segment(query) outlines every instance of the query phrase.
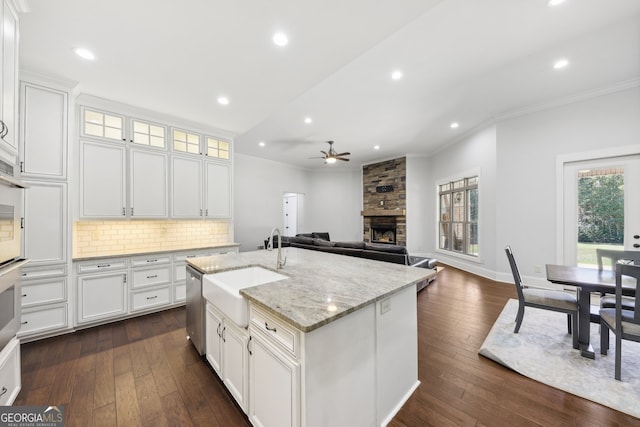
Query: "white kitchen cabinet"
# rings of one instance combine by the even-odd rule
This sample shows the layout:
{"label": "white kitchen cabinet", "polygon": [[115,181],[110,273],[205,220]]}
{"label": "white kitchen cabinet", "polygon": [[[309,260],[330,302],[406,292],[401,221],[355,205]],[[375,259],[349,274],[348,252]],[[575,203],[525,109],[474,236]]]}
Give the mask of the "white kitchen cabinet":
{"label": "white kitchen cabinet", "polygon": [[135,312],[153,309],[170,304],[172,296],[171,259],[171,254],[164,254],[145,257],[131,258],[130,312]]}
{"label": "white kitchen cabinet", "polygon": [[17,338],[13,338],[0,353],[0,406],[8,406],[12,405],[21,389],[21,371],[20,348],[20,342]]}
{"label": "white kitchen cabinet", "polygon": [[300,420],[300,363],[280,350],[273,342],[259,334],[251,333],[249,368],[249,418],[253,425],[267,427],[293,427],[301,425]]}
{"label": "white kitchen cabinet", "polygon": [[188,157],[171,155],[171,214],[172,218],[203,218],[203,163],[201,159],[196,157]]}
{"label": "white kitchen cabinet", "polygon": [[232,192],[231,183],[231,166],[229,162],[205,161],[206,179],[205,187],[206,191],[205,204],[205,218],[220,218],[222,219],[231,217],[231,196]]}
{"label": "white kitchen cabinet", "polygon": [[101,143],[97,143],[86,141],[81,141],[80,146],[80,216],[85,219],[110,218],[123,219],[126,215],[126,156],[125,147]]}
{"label": "white kitchen cabinet", "polygon": [[67,103],[68,96],[67,92],[25,82],[20,84],[20,120],[21,124],[20,167],[23,178],[27,177],[53,179],[65,179],[67,172]]}
{"label": "white kitchen cabinet", "polygon": [[130,216],[133,218],[168,218],[168,181],[167,156],[165,153],[136,149],[130,149],[130,169],[129,173],[131,198],[130,209]]}
{"label": "white kitchen cabinet", "polygon": [[169,305],[171,302],[171,290],[169,285],[165,285],[149,289],[145,289],[131,292],[130,297],[130,311],[131,313],[153,309],[157,309],[159,307]]}
{"label": "white kitchen cabinet", "polygon": [[156,123],[138,119],[131,119],[130,129],[131,129],[129,142],[136,145],[166,150],[167,146],[167,127]]}
{"label": "white kitchen cabinet", "polygon": [[111,266],[111,262],[106,262],[102,264],[98,263],[87,263],[86,265],[99,269],[101,265],[105,266],[103,272],[95,274],[80,274],[77,278],[77,309],[78,307],[77,319],[78,323],[85,323],[116,318],[127,314],[127,280],[128,270],[110,270]]}
{"label": "white kitchen cabinet", "polygon": [[227,319],[210,304],[207,304],[206,315],[206,355],[207,359],[241,408],[246,412],[248,407],[249,382],[248,375],[248,350],[247,346],[249,338],[248,332]]}
{"label": "white kitchen cabinet", "polygon": [[21,317],[21,327],[18,336],[21,337],[46,334],[53,332],[58,332],[63,329],[67,329],[68,325],[68,307],[66,303],[54,305],[47,305],[42,307],[22,310]]}
{"label": "white kitchen cabinet", "polygon": [[19,23],[17,11],[14,6],[14,2],[10,0],[2,0],[2,31],[0,32],[2,39],[2,46],[1,89],[0,117],[6,129],[6,134],[2,139],[5,145],[13,152],[17,150],[18,136],[18,55],[19,33]]}
{"label": "white kitchen cabinet", "polygon": [[29,187],[24,196],[24,251],[25,257],[31,259],[29,267],[34,266],[59,262],[63,263],[67,261],[67,226],[68,222],[67,213],[67,184],[62,182],[24,180]]}

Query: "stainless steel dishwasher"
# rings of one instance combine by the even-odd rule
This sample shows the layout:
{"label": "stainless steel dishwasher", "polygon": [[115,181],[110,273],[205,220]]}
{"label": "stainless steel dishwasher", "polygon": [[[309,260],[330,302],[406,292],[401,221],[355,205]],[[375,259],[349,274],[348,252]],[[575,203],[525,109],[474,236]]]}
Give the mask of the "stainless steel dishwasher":
{"label": "stainless steel dishwasher", "polygon": [[188,264],[186,267],[186,323],[187,337],[193,344],[201,356],[205,354],[205,305],[202,293],[202,280],[203,274],[198,271]]}

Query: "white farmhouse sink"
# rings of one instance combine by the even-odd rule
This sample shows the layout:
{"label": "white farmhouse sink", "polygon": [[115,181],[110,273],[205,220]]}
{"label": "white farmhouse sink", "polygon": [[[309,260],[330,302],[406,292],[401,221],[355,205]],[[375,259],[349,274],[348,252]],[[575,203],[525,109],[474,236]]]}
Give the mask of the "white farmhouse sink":
{"label": "white farmhouse sink", "polygon": [[212,274],[205,274],[203,280],[203,296],[218,309],[229,319],[241,327],[246,327],[248,324],[248,302],[238,293],[242,289],[286,279],[289,277],[261,267],[248,267],[245,268]]}

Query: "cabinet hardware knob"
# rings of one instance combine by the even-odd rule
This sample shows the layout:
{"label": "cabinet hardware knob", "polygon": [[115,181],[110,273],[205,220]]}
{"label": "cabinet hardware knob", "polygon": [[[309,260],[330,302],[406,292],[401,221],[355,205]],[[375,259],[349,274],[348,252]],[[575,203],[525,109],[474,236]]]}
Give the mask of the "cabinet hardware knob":
{"label": "cabinet hardware knob", "polygon": [[101,265],[97,265],[97,268],[103,268],[110,267],[110,264],[105,264]]}
{"label": "cabinet hardware knob", "polygon": [[1,392],[0,391],[0,396],[1,396],[7,393],[8,389],[7,388],[3,386]]}
{"label": "cabinet hardware knob", "polygon": [[221,339],[222,337],[223,342],[227,343],[226,342],[225,333],[226,330],[226,326],[224,326],[222,330]]}
{"label": "cabinet hardware knob", "polygon": [[250,344],[252,340],[252,338],[250,335],[249,338],[247,342],[247,348],[249,355],[252,355],[252,350],[251,352]]}
{"label": "cabinet hardware knob", "polygon": [[124,206],[122,209],[122,216],[126,216],[126,211]]}
{"label": "cabinet hardware knob", "polygon": [[640,248],[640,244],[635,243],[633,246],[635,248]]}
{"label": "cabinet hardware knob", "polygon": [[20,296],[24,297],[27,297],[27,294],[23,294]]}
{"label": "cabinet hardware knob", "polygon": [[265,328],[269,331],[275,332],[278,330],[274,327],[275,328],[271,328],[269,327],[267,322],[265,322]]}
{"label": "cabinet hardware knob", "polygon": [[153,275],[147,276],[147,279],[157,278],[158,277],[157,273],[156,275]]}
{"label": "cabinet hardware knob", "polygon": [[632,237],[635,239],[640,239],[640,235],[637,235],[637,234]]}
{"label": "cabinet hardware knob", "polygon": [[28,321],[25,321],[21,322],[22,325],[24,325],[28,324]]}
{"label": "cabinet hardware knob", "polygon": [[156,295],[157,296],[148,297],[145,299],[150,300],[155,299],[159,297]]}
{"label": "cabinet hardware knob", "polygon": [[20,164],[20,172],[23,173],[24,171],[24,161],[21,161]]}
{"label": "cabinet hardware knob", "polygon": [[157,259],[150,259],[145,261],[148,263],[155,262],[156,262],[159,260]]}
{"label": "cabinet hardware knob", "polygon": [[221,328],[221,323],[219,323],[217,328],[217,332],[216,330],[218,336],[221,337],[220,326]]}

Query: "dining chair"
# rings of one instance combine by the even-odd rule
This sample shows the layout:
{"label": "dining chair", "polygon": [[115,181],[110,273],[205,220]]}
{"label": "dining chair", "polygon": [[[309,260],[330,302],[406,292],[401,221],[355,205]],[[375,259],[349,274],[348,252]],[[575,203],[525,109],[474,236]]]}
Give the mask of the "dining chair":
{"label": "dining chair", "polygon": [[[637,265],[640,265],[640,251],[619,250],[607,249],[596,249],[596,254],[598,269],[599,271],[603,271],[604,267],[603,259],[607,259],[610,260],[611,269],[614,270],[617,263],[622,260],[631,262]],[[601,293],[600,308],[614,308],[616,303],[614,295],[609,295]],[[623,309],[631,310],[635,310],[635,298],[623,296],[622,299],[622,305]]]}
{"label": "dining chair", "polygon": [[609,348],[609,331],[611,330],[616,335],[615,362],[615,380],[621,380],[621,344],[623,339],[640,342],[640,310],[633,311],[624,309],[621,304],[622,298],[622,276],[629,276],[635,278],[636,282],[635,289],[637,293],[640,276],[640,265],[618,263],[616,266],[616,293],[615,291],[616,304],[615,308],[604,308],[600,309],[601,326],[601,354],[606,355]]}
{"label": "dining chair", "polygon": [[567,323],[568,333],[573,335],[573,348],[578,348],[578,309],[577,290],[576,295],[572,295],[567,292],[535,288],[531,288],[523,284],[521,278],[512,250],[510,246],[506,246],[505,250],[512,272],[518,296],[519,306],[516,318],[516,324],[514,329],[514,333],[518,333],[524,316],[525,307],[537,308],[560,312],[567,314]]}

